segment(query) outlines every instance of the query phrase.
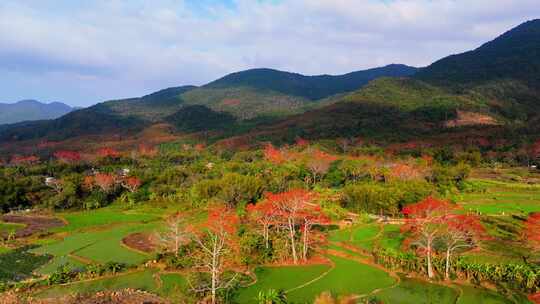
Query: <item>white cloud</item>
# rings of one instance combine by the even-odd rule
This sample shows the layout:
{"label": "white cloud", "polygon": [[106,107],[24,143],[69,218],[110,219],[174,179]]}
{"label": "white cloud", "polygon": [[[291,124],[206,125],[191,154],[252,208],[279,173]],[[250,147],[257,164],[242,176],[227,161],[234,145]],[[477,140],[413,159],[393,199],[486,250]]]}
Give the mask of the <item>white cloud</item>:
{"label": "white cloud", "polygon": [[5,101],[27,98],[55,99],[78,104],[89,104],[105,99],[139,95],[168,86],[187,84],[202,84],[230,72],[253,67],[269,67],[310,74],[347,72],[392,63],[401,63],[422,66],[449,54],[471,49],[528,19],[539,15],[540,9],[536,0],[430,0],[290,0],[274,1],[236,0],[234,7],[218,4],[195,8],[189,2],[169,0],[141,1],[75,1],[16,0],[0,2],[0,83],[7,84],[0,97]]}

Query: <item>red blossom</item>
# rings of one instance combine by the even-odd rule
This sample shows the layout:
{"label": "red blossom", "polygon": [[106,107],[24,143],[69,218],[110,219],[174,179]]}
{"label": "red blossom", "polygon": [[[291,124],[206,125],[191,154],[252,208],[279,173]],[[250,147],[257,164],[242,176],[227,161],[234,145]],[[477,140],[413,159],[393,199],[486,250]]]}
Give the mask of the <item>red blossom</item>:
{"label": "red blossom", "polygon": [[33,155],[27,156],[14,155],[9,163],[17,165],[32,164],[36,163],[40,160],[39,159],[38,157]]}
{"label": "red blossom", "polygon": [[528,296],[528,298],[531,302],[536,304],[540,304],[540,292],[534,294],[532,294]]}
{"label": "red blossom", "polygon": [[265,159],[275,164],[281,164],[285,162],[286,158],[284,154],[281,150],[275,148],[272,144],[268,144],[265,148],[264,153]]}
{"label": "red blossom", "polygon": [[297,137],[296,140],[296,146],[301,147],[305,147],[309,145],[310,143],[309,141],[300,137]]}
{"label": "red blossom", "polygon": [[156,156],[158,153],[158,149],[154,147],[148,146],[144,144],[140,144],[139,147],[139,154],[142,156],[151,158]]}
{"label": "red blossom", "polygon": [[94,177],[94,181],[95,185],[99,187],[103,192],[108,193],[112,191],[113,190],[116,183],[116,179],[114,175],[105,173],[96,173]]}
{"label": "red blossom", "polygon": [[218,206],[208,209],[208,219],[206,224],[206,228],[215,233],[226,233],[230,235],[234,235],[238,227],[239,222],[239,218],[237,214],[233,210],[228,208],[224,206]]}
{"label": "red blossom", "polygon": [[524,235],[525,239],[532,247],[536,248],[540,248],[540,213],[534,213],[530,214],[526,222],[525,221]]}
{"label": "red blossom", "polygon": [[121,184],[123,187],[127,189],[131,192],[136,192],[142,184],[141,180],[137,177],[127,177],[129,178],[125,178]]}
{"label": "red blossom", "polygon": [[54,157],[58,159],[59,161],[67,163],[72,163],[80,161],[81,159],[80,153],[73,151],[62,150],[54,153]]}
{"label": "red blossom", "polygon": [[118,158],[122,155],[118,151],[112,148],[102,148],[97,151],[97,155],[100,157],[105,158]]}

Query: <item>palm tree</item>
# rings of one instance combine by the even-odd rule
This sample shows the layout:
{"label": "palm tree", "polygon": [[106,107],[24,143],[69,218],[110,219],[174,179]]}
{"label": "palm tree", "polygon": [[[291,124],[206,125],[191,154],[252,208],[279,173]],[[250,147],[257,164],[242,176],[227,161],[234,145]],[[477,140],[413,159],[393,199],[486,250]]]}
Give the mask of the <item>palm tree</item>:
{"label": "palm tree", "polygon": [[265,291],[260,291],[256,299],[259,304],[286,304],[287,302],[286,296],[284,291],[282,290],[269,289]]}

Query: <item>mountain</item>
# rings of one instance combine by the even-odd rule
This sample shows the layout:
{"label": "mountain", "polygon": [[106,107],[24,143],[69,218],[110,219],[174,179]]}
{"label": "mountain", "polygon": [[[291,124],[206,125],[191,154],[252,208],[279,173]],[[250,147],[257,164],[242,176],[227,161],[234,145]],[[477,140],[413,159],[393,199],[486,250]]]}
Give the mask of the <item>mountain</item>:
{"label": "mountain", "polygon": [[357,90],[372,80],[381,77],[401,77],[413,75],[418,69],[405,65],[393,64],[387,66],[335,76],[329,75],[309,76],[269,69],[253,69],[241,72],[230,74],[209,84],[204,87],[214,89],[236,87],[248,87],[268,91],[273,91],[288,95],[302,97],[313,101],[322,99],[337,94]]}
{"label": "mountain", "polygon": [[[31,124],[20,124],[7,128],[0,128],[0,139],[7,140],[44,137],[60,139],[85,134],[97,134],[105,132],[130,132],[143,129],[150,125],[164,122],[176,127],[176,131],[186,133],[211,130],[206,134],[213,140],[235,136],[247,139],[252,143],[261,140],[291,141],[297,136],[315,139],[355,136],[391,141],[408,140],[478,130],[475,136],[487,130],[497,130],[498,134],[510,134],[516,130],[536,130],[530,127],[540,120],[540,20],[533,20],[523,24],[472,51],[444,58],[420,70],[402,65],[390,65],[385,67],[335,76],[326,75],[310,76],[268,69],[254,69],[231,74],[200,87],[191,86],[170,88],[143,97],[105,102],[90,108],[73,112],[59,119]],[[510,135],[509,140],[517,139]]]}
{"label": "mountain", "polygon": [[387,66],[335,76],[328,75],[310,76],[270,69],[253,69],[230,74],[201,87],[185,93],[182,98],[186,104],[195,104],[204,105],[216,111],[228,112],[240,119],[252,119],[262,115],[269,116],[282,116],[300,113],[320,102],[333,96],[356,90],[367,84],[371,80],[381,77],[400,77],[413,75],[418,69],[410,66],[393,64]]}
{"label": "mountain", "polygon": [[395,141],[417,138],[450,132],[468,132],[472,129],[485,130],[494,129],[503,130],[530,129],[530,125],[540,120],[540,20],[533,20],[522,24],[474,50],[461,54],[449,56],[421,69],[409,78],[378,78],[357,91],[340,96],[338,100],[327,106],[293,116],[272,125],[253,130],[246,136],[268,140],[289,141],[298,136],[309,138],[333,138],[341,136],[360,136]]}
{"label": "mountain", "polygon": [[493,40],[472,51],[446,57],[419,71],[414,77],[420,80],[457,92],[467,91],[482,95],[497,103],[500,111],[504,111],[515,119],[525,119],[537,113],[540,109],[540,18],[522,24],[510,30]]}
{"label": "mountain", "polygon": [[0,124],[10,124],[25,121],[31,121],[57,118],[70,112],[74,109],[73,108],[65,104],[59,102],[43,103],[33,100],[22,100],[12,104],[6,103],[0,103]]}
{"label": "mountain", "polygon": [[385,67],[355,72],[338,76],[308,76],[267,69],[256,69],[231,74],[201,87],[183,86],[169,88],[141,97],[107,101],[85,109],[75,111],[58,119],[20,124],[7,128],[0,129],[0,140],[18,140],[44,137],[57,139],[62,139],[80,135],[98,134],[104,132],[123,132],[127,130],[139,130],[151,124],[163,122],[171,123],[180,131],[189,132],[224,128],[226,122],[232,125],[238,120],[249,121],[241,127],[257,125],[257,119],[270,116],[281,117],[304,112],[308,109],[314,108],[319,101],[321,106],[334,102],[340,93],[356,90],[375,78],[385,76],[401,76],[412,75],[418,69],[402,65],[390,65]]}
{"label": "mountain", "polygon": [[419,71],[414,77],[422,80],[445,86],[461,86],[468,87],[496,80],[505,80],[510,79],[520,81],[536,88],[540,87],[540,18],[522,24],[474,50],[460,54],[446,57]]}

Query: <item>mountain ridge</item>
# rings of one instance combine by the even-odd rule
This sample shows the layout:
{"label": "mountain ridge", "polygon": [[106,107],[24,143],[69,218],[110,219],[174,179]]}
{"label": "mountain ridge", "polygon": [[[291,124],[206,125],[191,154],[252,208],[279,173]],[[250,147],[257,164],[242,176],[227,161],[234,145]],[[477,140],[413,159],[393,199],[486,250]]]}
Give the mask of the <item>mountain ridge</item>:
{"label": "mountain ridge", "polygon": [[28,121],[32,121],[57,118],[70,112],[76,109],[66,104],[57,101],[53,102],[45,103],[32,99],[26,99],[11,103],[0,103],[0,124],[10,124]]}

